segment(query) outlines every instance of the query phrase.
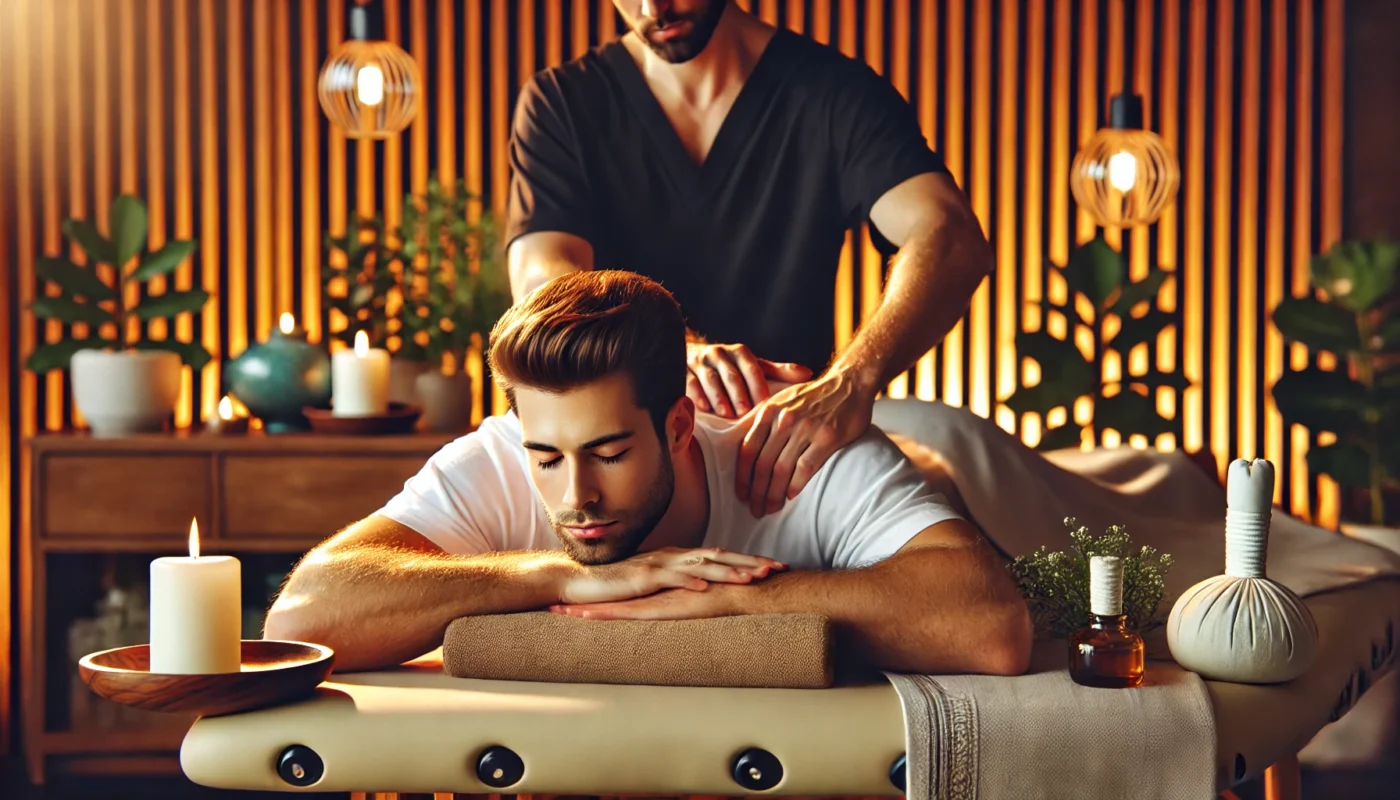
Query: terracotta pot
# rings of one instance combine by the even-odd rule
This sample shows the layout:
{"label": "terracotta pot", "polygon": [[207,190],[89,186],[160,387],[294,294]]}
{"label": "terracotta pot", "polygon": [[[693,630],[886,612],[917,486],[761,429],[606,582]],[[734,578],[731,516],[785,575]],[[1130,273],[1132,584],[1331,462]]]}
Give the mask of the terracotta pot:
{"label": "terracotta pot", "polygon": [[133,433],[160,431],[173,413],[178,396],[182,363],[177,353],[159,350],[134,350],[110,351],[86,349],[74,352],[70,365],[74,401],[78,409],[87,420],[93,434],[100,437],[128,435]]}
{"label": "terracotta pot", "polygon": [[469,374],[463,373],[445,375],[435,371],[429,371],[417,376],[415,383],[418,404],[423,411],[419,424],[420,429],[431,432],[447,432],[466,431],[471,423],[473,383]]}

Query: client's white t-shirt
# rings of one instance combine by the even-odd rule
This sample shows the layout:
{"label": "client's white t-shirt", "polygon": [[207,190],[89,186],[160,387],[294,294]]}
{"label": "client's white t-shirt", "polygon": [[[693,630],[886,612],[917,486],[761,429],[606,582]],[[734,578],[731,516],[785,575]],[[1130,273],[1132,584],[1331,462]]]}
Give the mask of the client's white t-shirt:
{"label": "client's white t-shirt", "polygon": [[[832,456],[794,500],[788,501],[780,511],[755,519],[736,493],[734,476],[739,448],[747,428],[731,420],[698,413],[694,436],[702,449],[711,511],[702,546],[768,557],[798,569],[850,568],[886,559],[926,527],[957,517],[943,495],[930,489],[912,464],[882,432],[875,428]],[[511,413],[485,419],[479,429],[444,445],[379,513],[424,535],[448,553],[466,555],[505,550],[562,550],[531,479],[519,419]]]}

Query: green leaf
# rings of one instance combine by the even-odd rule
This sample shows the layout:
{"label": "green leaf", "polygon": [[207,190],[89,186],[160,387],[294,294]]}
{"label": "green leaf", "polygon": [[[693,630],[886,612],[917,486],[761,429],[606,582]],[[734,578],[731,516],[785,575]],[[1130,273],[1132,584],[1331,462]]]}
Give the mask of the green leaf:
{"label": "green leaf", "polygon": [[1096,238],[1076,248],[1070,255],[1064,271],[1064,276],[1071,291],[1084,294],[1098,311],[1104,309],[1107,301],[1123,281],[1125,273],[1121,256],[1101,236]]}
{"label": "green leaf", "polygon": [[159,295],[150,296],[132,310],[141,320],[173,317],[181,313],[198,311],[203,308],[209,297],[209,293],[202,289],[171,292]]}
{"label": "green leaf", "polygon": [[1130,386],[1140,386],[1153,391],[1162,386],[1170,387],[1179,391],[1188,388],[1191,384],[1190,380],[1183,374],[1178,372],[1164,372],[1154,369],[1140,376],[1128,375],[1124,377],[1124,381]]}
{"label": "green leaf", "polygon": [[74,264],[65,258],[51,257],[43,257],[36,262],[35,269],[37,275],[58,285],[69,296],[81,296],[94,303],[115,298],[115,291],[101,280],[94,271]]}
{"label": "green leaf", "polygon": [[1155,300],[1164,282],[1170,273],[1164,270],[1154,268],[1143,280],[1127,284],[1123,288],[1112,309],[1116,313],[1125,318],[1129,316],[1134,307],[1143,302]]}
{"label": "green leaf", "polygon": [[1341,436],[1361,430],[1364,424],[1364,414],[1369,405],[1367,389],[1341,372],[1310,368],[1303,371],[1287,373],[1275,383],[1272,393],[1281,415],[1290,423],[1300,424],[1314,431],[1331,431]]}
{"label": "green leaf", "polygon": [[1357,487],[1367,487],[1370,483],[1370,458],[1365,449],[1358,445],[1338,442],[1333,444],[1310,448],[1307,454],[1308,467],[1313,472],[1327,475],[1340,484]]}
{"label": "green leaf", "polygon": [[64,297],[45,297],[35,299],[29,306],[36,316],[71,323],[79,322],[99,325],[105,323],[118,321],[112,313],[92,303],[79,303]]}
{"label": "green leaf", "polygon": [[1314,297],[1290,298],[1281,301],[1272,314],[1273,322],[1285,339],[1302,343],[1310,348],[1344,354],[1359,350],[1360,344],[1356,316],[1340,306],[1322,302]]}
{"label": "green leaf", "polygon": [[140,199],[130,195],[121,195],[113,201],[109,214],[110,230],[113,241],[116,265],[123,265],[143,250],[147,239],[148,227],[146,207]]}
{"label": "green leaf", "polygon": [[1134,347],[1144,342],[1155,342],[1159,334],[1165,329],[1176,322],[1176,314],[1153,308],[1140,317],[1121,317],[1121,328],[1105,343],[1125,355]]}
{"label": "green leaf", "polygon": [[200,344],[169,339],[165,340],[142,340],[133,345],[136,349],[174,352],[180,357],[183,364],[190,366],[197,376],[203,367],[213,359],[210,353]]}
{"label": "green leaf", "polygon": [[1395,284],[1400,263],[1400,245],[1387,241],[1371,241],[1349,240],[1336,243],[1327,252],[1312,259],[1311,270],[1314,284],[1328,292],[1339,306],[1356,311],[1369,309],[1388,294]]}
{"label": "green leaf", "polygon": [[1077,398],[1093,392],[1099,384],[1099,379],[1092,364],[1086,360],[1076,346],[1071,342],[1055,338],[1044,331],[1030,332],[1018,332],[1016,342],[1018,355],[1029,357],[1036,361],[1041,370],[1041,383],[1037,385],[1038,391],[1024,401],[1048,404],[1037,410],[1044,410],[1071,403]]}
{"label": "green leaf", "polygon": [[86,254],[89,262],[99,262],[109,264],[115,264],[115,252],[114,245],[99,233],[93,225],[88,221],[69,218],[63,221],[61,227],[65,236],[80,245]]}
{"label": "green leaf", "polygon": [[129,277],[133,280],[143,282],[157,276],[172,272],[191,254],[197,249],[197,243],[189,240],[178,240],[169,242],[159,250],[143,257],[139,266]]}
{"label": "green leaf", "polygon": [[1070,421],[1063,425],[1045,430],[1037,446],[1038,450],[1052,450],[1068,448],[1076,448],[1080,446],[1083,427]]}
{"label": "green leaf", "polygon": [[1177,422],[1165,418],[1157,411],[1154,399],[1131,390],[1123,390],[1110,397],[1100,397],[1095,400],[1093,423],[1098,430],[1109,428],[1117,431],[1125,441],[1132,434],[1143,434],[1151,441],[1161,434],[1176,432]]}
{"label": "green leaf", "polygon": [[94,337],[85,339],[69,339],[58,342],[45,344],[35,349],[26,360],[25,368],[36,373],[43,374],[53,369],[67,369],[74,353],[80,350],[113,346],[115,341],[105,338]]}

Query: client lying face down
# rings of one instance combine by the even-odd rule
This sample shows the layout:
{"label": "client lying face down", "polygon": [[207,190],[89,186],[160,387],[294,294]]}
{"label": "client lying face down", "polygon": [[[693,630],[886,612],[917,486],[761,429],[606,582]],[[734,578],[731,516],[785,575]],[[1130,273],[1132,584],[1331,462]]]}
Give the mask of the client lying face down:
{"label": "client lying face down", "polygon": [[631,272],[590,271],[565,274],[541,286],[504,315],[491,334],[489,364],[512,409],[444,447],[379,511],[316,546],[293,570],[267,617],[265,638],[322,642],[337,651],[337,670],[380,668],[400,663],[438,647],[448,622],[460,616],[542,609],[594,619],[686,619],[750,613],[816,612],[830,617],[848,654],[875,668],[910,672],[1019,674],[1028,666],[1031,628],[1025,607],[992,547],[935,492],[882,432],[874,428],[830,458],[780,512],[755,518],[733,493],[735,456],[747,427],[697,411],[685,394],[684,322],[676,302],[660,285]]}

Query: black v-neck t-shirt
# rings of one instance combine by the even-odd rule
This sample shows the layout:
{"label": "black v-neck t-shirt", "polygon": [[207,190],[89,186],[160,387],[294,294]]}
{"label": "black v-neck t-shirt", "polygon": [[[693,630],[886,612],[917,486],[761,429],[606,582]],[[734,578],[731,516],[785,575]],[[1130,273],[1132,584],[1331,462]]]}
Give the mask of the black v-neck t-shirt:
{"label": "black v-neck t-shirt", "polygon": [[702,165],[692,160],[624,44],[613,41],[570,63],[537,73],[522,91],[515,113],[510,149],[512,171],[507,240],[535,231],[567,232],[584,238],[593,246],[595,268],[630,270],[653,278],[675,294],[690,328],[715,343],[745,343],[760,357],[823,369],[833,355],[835,277],[845,232],[867,220],[872,205],[888,190],[916,174],[945,171],[941,159],[930,150],[911,107],[891,85],[866,65],[798,34],[780,30],[774,35],[738,94]]}

